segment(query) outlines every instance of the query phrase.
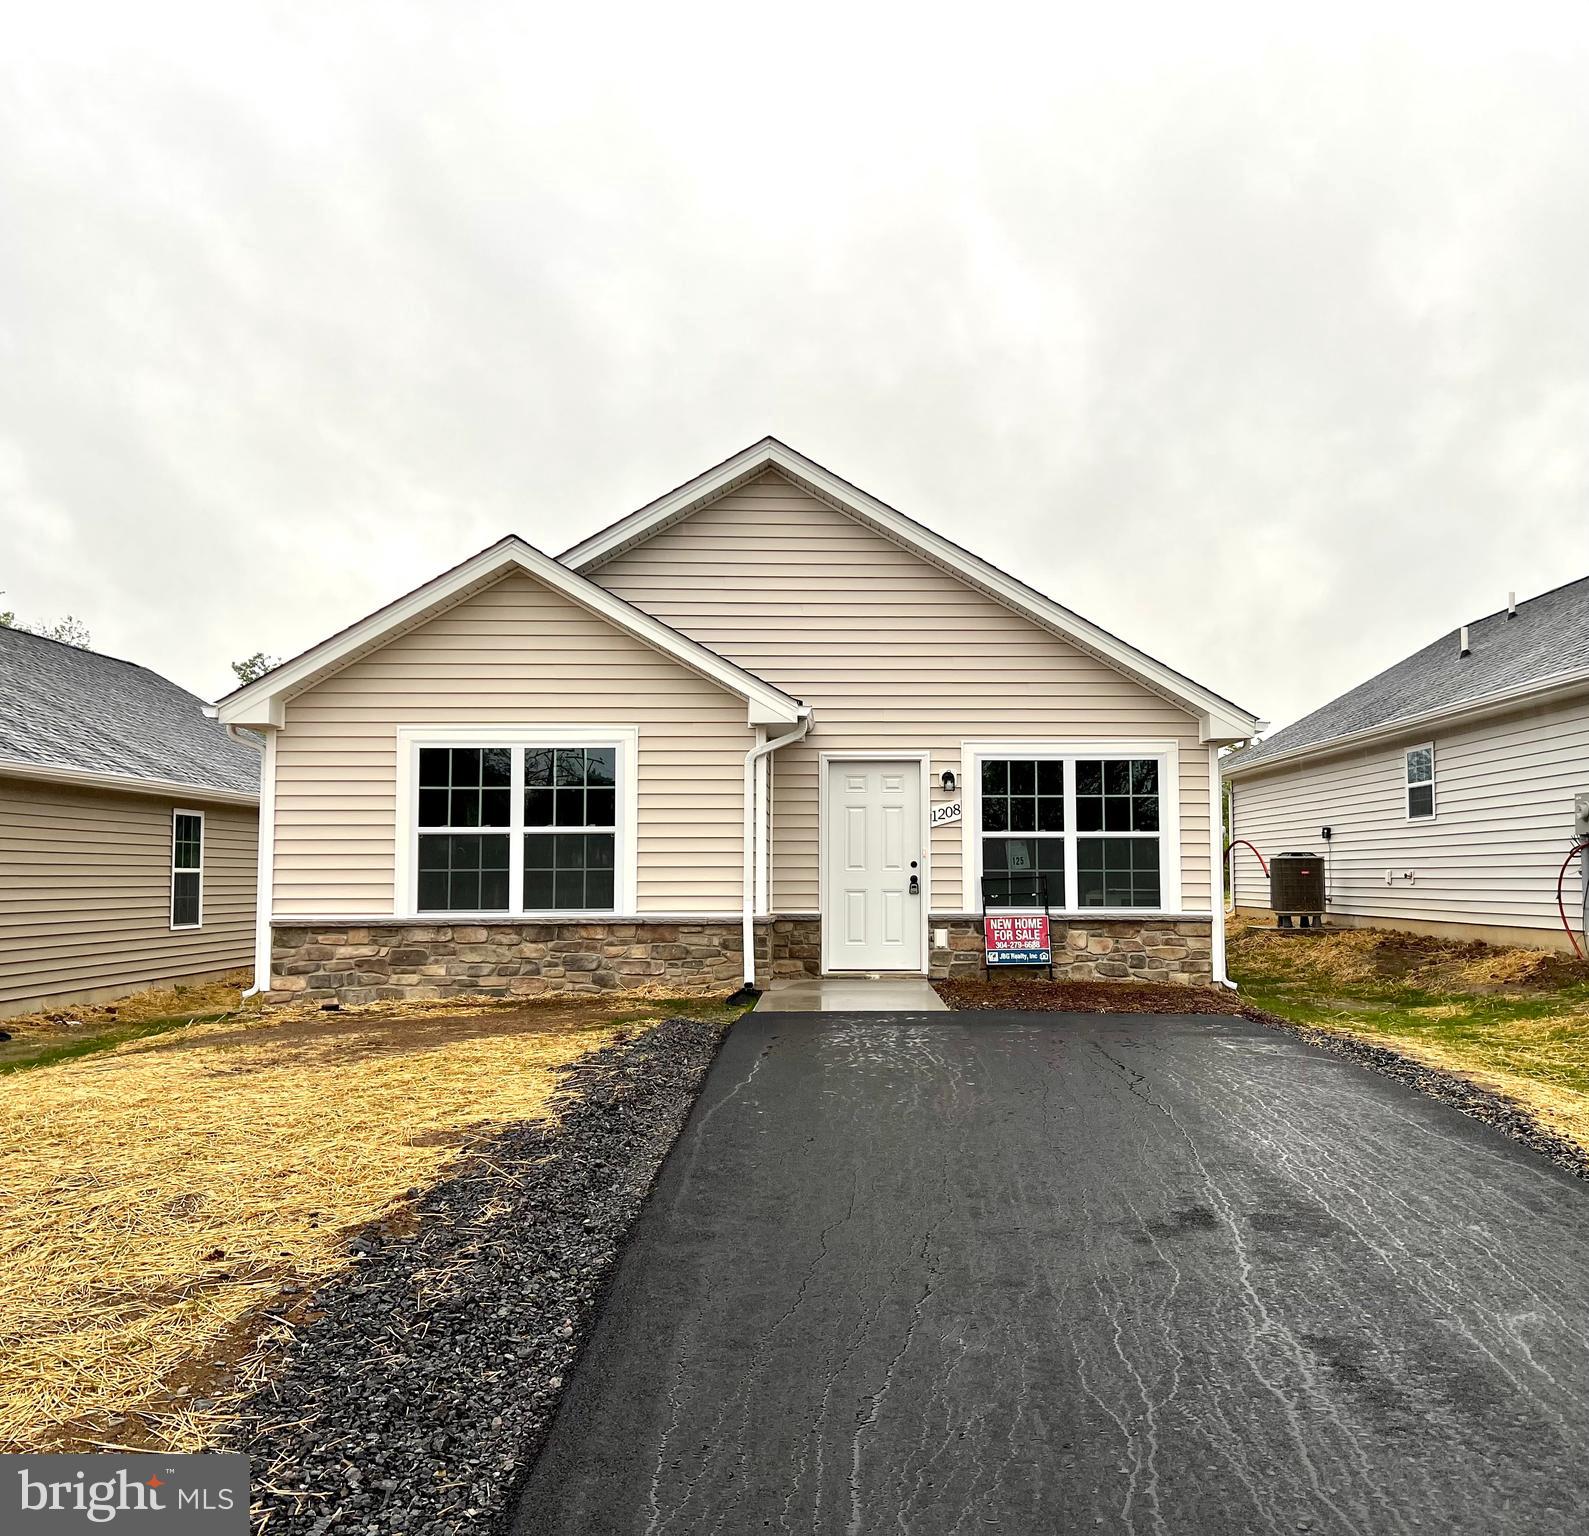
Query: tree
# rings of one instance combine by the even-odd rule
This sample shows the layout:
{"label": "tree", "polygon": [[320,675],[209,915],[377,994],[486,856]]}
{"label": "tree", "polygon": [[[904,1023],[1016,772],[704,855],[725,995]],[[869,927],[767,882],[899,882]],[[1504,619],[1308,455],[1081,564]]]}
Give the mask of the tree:
{"label": "tree", "polygon": [[263,652],[257,652],[243,660],[235,661],[231,664],[234,673],[242,686],[251,683],[280,664],[279,659],[270,656]]}
{"label": "tree", "polygon": [[34,622],[19,622],[13,610],[0,611],[0,627],[14,628],[78,648],[88,649],[91,643],[90,631],[80,620],[69,614],[53,624]]}

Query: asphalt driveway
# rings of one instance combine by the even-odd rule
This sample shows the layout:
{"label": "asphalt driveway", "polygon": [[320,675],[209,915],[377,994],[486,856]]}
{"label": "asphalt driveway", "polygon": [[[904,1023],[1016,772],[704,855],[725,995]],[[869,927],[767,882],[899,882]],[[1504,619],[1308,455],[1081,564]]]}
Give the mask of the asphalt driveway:
{"label": "asphalt driveway", "polygon": [[989,1532],[1572,1532],[1589,1519],[1589,1187],[1450,1108],[1283,1033],[1226,1017],[752,1015],[734,1028],[643,1216],[517,1514],[520,1533]]}

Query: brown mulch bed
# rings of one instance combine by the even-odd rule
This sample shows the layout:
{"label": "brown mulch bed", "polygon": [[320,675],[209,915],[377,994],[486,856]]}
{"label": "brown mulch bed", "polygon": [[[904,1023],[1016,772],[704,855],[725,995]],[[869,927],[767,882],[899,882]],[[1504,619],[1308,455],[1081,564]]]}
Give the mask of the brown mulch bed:
{"label": "brown mulch bed", "polygon": [[979,980],[950,980],[931,983],[950,1009],[1095,1013],[1212,1014],[1242,1015],[1247,1011],[1239,994],[1211,987],[1113,981],[1049,981],[1045,979],[1027,978],[986,982]]}

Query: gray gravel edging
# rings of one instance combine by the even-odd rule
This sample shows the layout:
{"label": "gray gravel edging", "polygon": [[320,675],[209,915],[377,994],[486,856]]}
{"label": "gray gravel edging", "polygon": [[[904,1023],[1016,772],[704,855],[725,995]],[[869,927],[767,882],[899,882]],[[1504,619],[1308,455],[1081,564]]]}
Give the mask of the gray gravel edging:
{"label": "gray gravel edging", "polygon": [[1264,1026],[1286,1030],[1322,1048],[1403,1083],[1486,1124],[1512,1140],[1525,1145],[1576,1177],[1589,1180],[1589,1153],[1541,1123],[1525,1106],[1497,1091],[1488,1089],[1450,1070],[1434,1067],[1394,1051],[1353,1037],[1305,1025],[1256,1007],[1244,1006],[1241,1015]]}
{"label": "gray gravel edging", "polygon": [[563,1070],[556,1120],[512,1127],[472,1147],[455,1170],[416,1202],[422,1224],[412,1238],[359,1237],[354,1244],[355,1268],[317,1288],[310,1320],[297,1331],[277,1372],[248,1403],[222,1448],[242,1450],[253,1458],[254,1528],[274,1536],[414,1536],[494,1528],[545,1435],[627,1234],[686,1118],[723,1037],[720,1026],[670,1019],[630,1042],[606,1048]]}

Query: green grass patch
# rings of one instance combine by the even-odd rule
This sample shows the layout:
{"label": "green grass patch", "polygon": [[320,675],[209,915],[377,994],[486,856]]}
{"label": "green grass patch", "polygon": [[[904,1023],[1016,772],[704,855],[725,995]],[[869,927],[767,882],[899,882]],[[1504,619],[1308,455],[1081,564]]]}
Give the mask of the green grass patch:
{"label": "green grass patch", "polygon": [[191,1025],[219,1021],[230,1016],[229,1012],[210,1013],[140,1021],[115,1028],[66,1040],[31,1039],[0,1044],[0,1076],[48,1066],[108,1051],[123,1044],[159,1035]]}
{"label": "green grass patch", "polygon": [[[1576,1127],[1579,1140],[1589,1137],[1589,984],[1576,983],[1554,988],[1456,988],[1446,985],[1416,985],[1381,977],[1367,981],[1345,980],[1321,974],[1310,952],[1300,945],[1277,955],[1273,946],[1254,956],[1233,955],[1232,975],[1251,1004],[1299,1024],[1351,1034],[1496,1085],[1568,1128]],[[1282,963],[1294,953],[1295,970]]]}

